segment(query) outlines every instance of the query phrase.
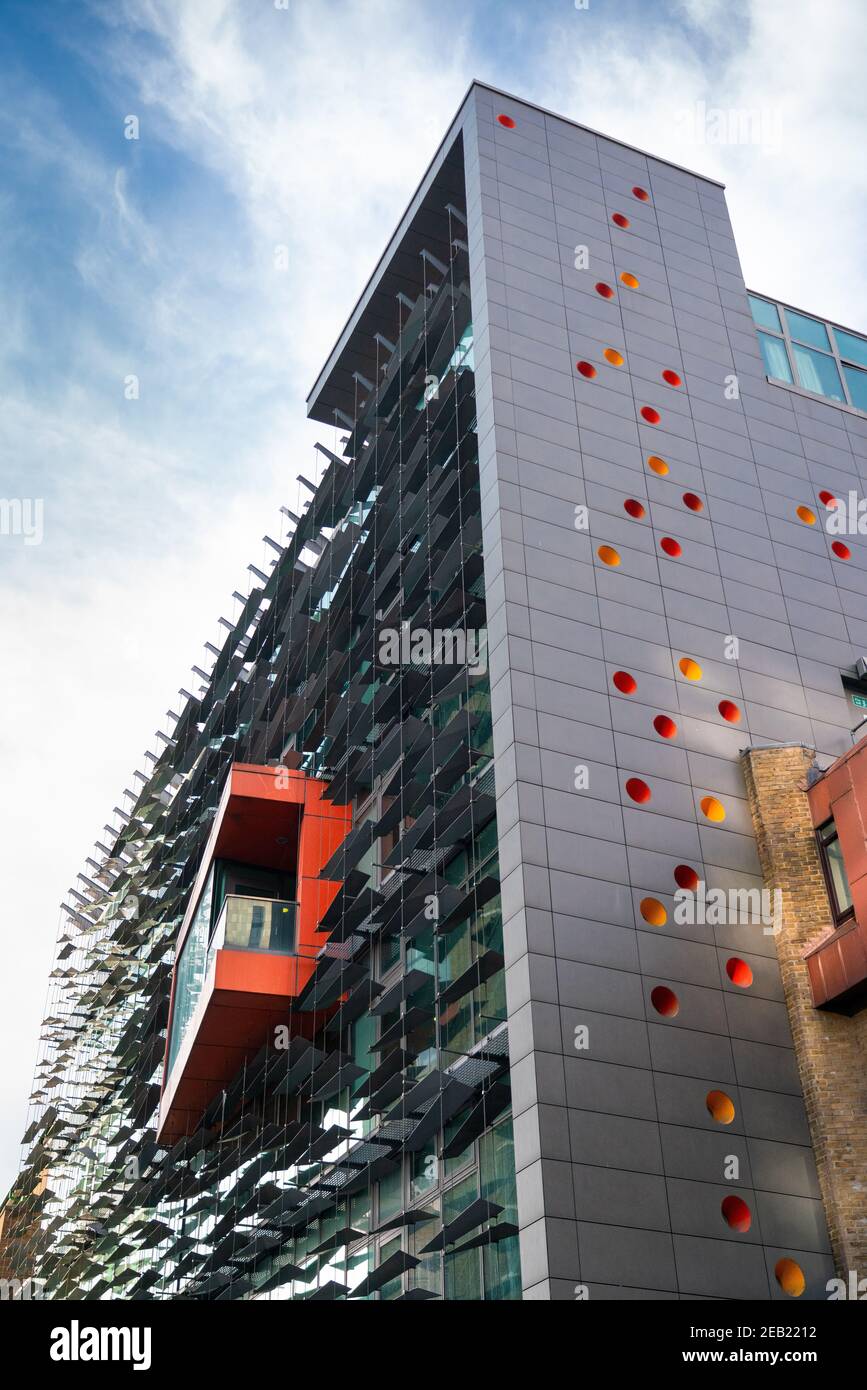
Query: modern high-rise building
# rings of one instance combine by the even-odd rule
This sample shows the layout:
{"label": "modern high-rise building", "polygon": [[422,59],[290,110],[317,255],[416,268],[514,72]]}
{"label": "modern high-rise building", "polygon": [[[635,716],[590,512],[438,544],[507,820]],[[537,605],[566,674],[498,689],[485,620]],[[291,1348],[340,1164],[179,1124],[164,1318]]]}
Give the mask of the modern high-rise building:
{"label": "modern high-rise building", "polygon": [[867,1263],[867,744],[852,733],[867,708],[867,551],[857,505],[867,482],[867,338],[746,289],[721,185],[474,82],[309,395],[308,413],[324,430],[307,504],[222,624],[223,630],[66,902],[20,1177],[7,1200],[6,1268],[58,1299],[821,1299]]}

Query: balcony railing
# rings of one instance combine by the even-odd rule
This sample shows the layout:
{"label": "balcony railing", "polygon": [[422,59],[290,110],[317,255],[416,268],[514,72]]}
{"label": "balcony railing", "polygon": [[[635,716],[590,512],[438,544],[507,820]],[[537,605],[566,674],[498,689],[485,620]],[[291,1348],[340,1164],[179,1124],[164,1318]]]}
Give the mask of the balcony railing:
{"label": "balcony railing", "polygon": [[221,949],[253,951],[287,955],[294,954],[296,949],[296,927],[297,903],[293,901],[235,895],[226,895],[209,947],[209,959],[214,951]]}

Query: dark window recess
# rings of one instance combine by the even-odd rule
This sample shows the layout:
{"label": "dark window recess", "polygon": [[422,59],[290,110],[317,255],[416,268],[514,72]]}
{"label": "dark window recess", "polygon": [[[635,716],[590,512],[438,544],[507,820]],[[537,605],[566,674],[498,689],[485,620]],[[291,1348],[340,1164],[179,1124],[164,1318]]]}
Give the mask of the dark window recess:
{"label": "dark window recess", "polygon": [[854,911],[850,888],[836,826],[832,818],[817,830],[817,840],[828,892],[836,924],[852,917]]}

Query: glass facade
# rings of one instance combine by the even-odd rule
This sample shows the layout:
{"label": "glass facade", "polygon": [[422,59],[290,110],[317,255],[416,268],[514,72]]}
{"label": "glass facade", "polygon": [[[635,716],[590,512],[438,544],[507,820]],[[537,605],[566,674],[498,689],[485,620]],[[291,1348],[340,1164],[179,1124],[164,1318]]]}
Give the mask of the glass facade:
{"label": "glass facade", "polygon": [[767,375],[773,380],[798,386],[807,391],[867,412],[867,340],[831,324],[754,295],[748,295],[749,302]]}

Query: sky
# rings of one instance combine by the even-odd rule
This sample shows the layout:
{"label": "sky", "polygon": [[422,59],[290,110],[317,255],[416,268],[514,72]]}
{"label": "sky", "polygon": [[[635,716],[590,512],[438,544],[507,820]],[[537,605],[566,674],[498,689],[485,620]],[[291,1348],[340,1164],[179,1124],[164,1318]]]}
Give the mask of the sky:
{"label": "sky", "polygon": [[0,501],[27,502],[20,524],[4,523],[0,535],[0,911],[0,1195],[15,1177],[62,899],[155,738],[194,664],[209,668],[204,642],[220,643],[218,619],[237,613],[233,590],[248,590],[247,564],[267,565],[266,533],[281,539],[281,504],[297,511],[297,475],[321,476],[315,440],[334,447],[332,433],[305,420],[305,397],[474,77],[727,184],[729,207],[748,286],[859,330],[867,330],[867,288],[862,265],[867,204],[865,0],[55,0],[0,0]]}

